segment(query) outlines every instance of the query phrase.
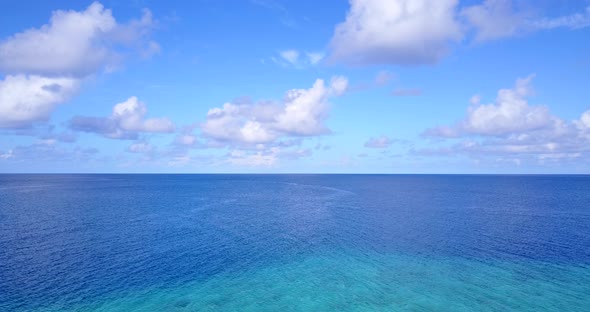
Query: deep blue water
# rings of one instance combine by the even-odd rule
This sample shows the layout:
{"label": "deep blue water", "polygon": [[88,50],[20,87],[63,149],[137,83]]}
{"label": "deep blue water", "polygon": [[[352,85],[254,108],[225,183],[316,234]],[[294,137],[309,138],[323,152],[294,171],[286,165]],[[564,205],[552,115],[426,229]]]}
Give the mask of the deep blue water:
{"label": "deep blue water", "polygon": [[0,175],[0,311],[429,311],[590,311],[590,176],[335,175]]}

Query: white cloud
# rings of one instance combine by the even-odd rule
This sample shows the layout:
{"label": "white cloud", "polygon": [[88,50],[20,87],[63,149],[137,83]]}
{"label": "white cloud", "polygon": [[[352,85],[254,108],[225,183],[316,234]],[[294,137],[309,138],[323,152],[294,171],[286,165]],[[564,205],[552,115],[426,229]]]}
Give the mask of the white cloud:
{"label": "white cloud", "polygon": [[370,148],[388,148],[393,142],[391,139],[386,136],[382,136],[374,138],[373,137],[368,140],[364,145],[365,147]]}
{"label": "white cloud", "polygon": [[313,65],[315,65],[319,63],[324,57],[325,56],[324,53],[318,52],[306,52],[306,55],[310,64]]}
{"label": "white cloud", "polygon": [[347,82],[346,78],[340,77],[334,77],[331,81],[331,86],[326,86],[323,80],[318,79],[310,89],[294,89],[287,92],[284,101],[284,110],[277,116],[273,127],[284,133],[292,135],[300,135],[304,136],[324,134],[330,131],[324,126],[324,121],[327,117],[329,109],[329,105],[327,101],[328,97],[332,95],[339,96],[347,89]]}
{"label": "white cloud", "polygon": [[514,88],[510,89],[503,89],[499,90],[495,102],[490,104],[479,104],[480,99],[476,96],[472,98],[472,105],[468,109],[467,115],[464,120],[452,127],[446,126],[431,129],[426,131],[426,135],[448,137],[468,135],[497,136],[503,136],[516,133],[523,133],[531,131],[554,128],[559,127],[562,123],[558,118],[552,115],[546,106],[535,106],[529,105],[527,99],[532,93],[531,81],[533,77],[532,75],[524,79],[518,79]]}
{"label": "white cloud", "polygon": [[287,91],[282,103],[276,103],[262,102],[254,104],[243,104],[225,103],[223,107],[210,109],[205,122],[200,125],[203,136],[216,141],[231,144],[244,144],[249,145],[272,142],[280,138],[291,136],[311,136],[325,134],[329,132],[324,123],[329,111],[328,99],[333,96],[339,96],[345,92],[348,83],[345,77],[333,77],[329,86],[325,86],[324,80],[318,79],[310,89],[295,89]]}
{"label": "white cloud", "polygon": [[351,0],[351,7],[344,23],[337,25],[331,43],[331,60],[356,65],[385,64],[428,64],[435,63],[447,54],[449,42],[458,41],[462,38],[460,26],[455,17],[455,12],[458,0]]}
{"label": "white cloud", "polygon": [[50,23],[38,28],[33,28],[14,35],[0,42],[0,71],[8,73],[26,73],[30,74],[68,76],[86,76],[108,66],[115,66],[120,58],[118,51],[125,47],[131,47],[141,51],[145,49],[153,53],[157,49],[157,43],[146,39],[154,23],[150,12],[146,10],[140,20],[133,20],[126,24],[119,24],[114,18],[110,10],[104,8],[102,4],[94,2],[84,11],[57,11],[53,12]]}
{"label": "white cloud", "polygon": [[590,26],[590,6],[588,6],[583,13],[576,13],[571,15],[558,17],[554,18],[546,18],[534,21],[530,24],[535,28],[542,29],[550,29],[563,27],[573,29],[585,28]]}
{"label": "white cloud", "polygon": [[113,109],[111,116],[105,118],[99,117],[92,117],[76,116],[70,122],[70,126],[73,130],[98,133],[106,137],[118,139],[136,139],[139,132],[156,133],[169,133],[175,130],[174,124],[167,118],[154,118],[146,119],[147,112],[147,108],[144,103],[139,101],[137,97],[134,96],[121,103],[116,104]]}
{"label": "white cloud", "polygon": [[113,112],[111,118],[118,121],[121,129],[126,131],[149,132],[170,132],[174,131],[174,125],[168,118],[161,118],[143,119],[147,113],[147,108],[145,104],[139,101],[137,97],[133,96],[128,99],[124,102],[114,105]]}
{"label": "white cloud", "polygon": [[426,156],[450,156],[465,155],[477,160],[490,160],[503,162],[522,163],[544,165],[550,163],[556,164],[590,157],[590,110],[583,112],[580,118],[571,122],[567,122],[551,114],[547,107],[528,105],[527,97],[533,92],[530,85],[532,76],[524,79],[518,79],[514,89],[500,89],[495,103],[489,104],[480,104],[480,97],[472,97],[472,104],[465,119],[453,126],[447,126],[430,129],[425,132],[426,136],[444,137],[462,139],[459,143],[451,145],[418,149],[412,150],[415,154]]}
{"label": "white cloud", "polygon": [[470,133],[485,135],[501,135],[518,132],[523,132],[551,127],[557,122],[556,118],[552,116],[546,106],[532,106],[528,104],[527,97],[531,95],[532,90],[530,85],[533,75],[523,79],[518,79],[513,89],[503,89],[499,91],[496,100],[494,104],[472,106],[468,111],[468,115],[463,124],[463,129]]}
{"label": "white cloud", "polygon": [[112,69],[118,65],[126,53],[138,52],[145,57],[159,51],[159,45],[148,38],[154,23],[150,12],[146,9],[141,19],[122,24],[115,20],[110,10],[106,9],[98,2],[94,2],[85,11],[54,11],[49,23],[39,28],[32,28],[0,41],[0,73],[6,73],[4,79],[0,81],[0,128],[14,128],[31,127],[37,122],[47,121],[54,110],[58,105],[70,100],[79,88],[84,78],[99,71]]}
{"label": "white cloud", "polygon": [[312,66],[319,64],[324,57],[324,53],[320,52],[303,52],[298,50],[292,49],[281,51],[279,53],[279,58],[273,57],[272,60],[276,63],[282,66],[287,67],[291,67],[295,68],[300,69]]}
{"label": "white cloud", "polygon": [[574,121],[574,123],[577,127],[578,129],[583,130],[589,130],[590,128],[590,110],[588,110],[583,113],[582,114],[579,120]]}
{"label": "white cloud", "polygon": [[280,52],[280,56],[285,60],[292,64],[296,64],[299,58],[300,53],[296,50],[288,50]]}
{"label": "white cloud", "polygon": [[475,37],[475,41],[483,41],[497,39],[512,36],[516,34],[520,31],[525,18],[524,14],[519,14],[514,11],[512,5],[512,0],[486,0],[481,4],[468,7],[462,10],[461,15],[467,19],[471,25],[477,29]]}
{"label": "white cloud", "polygon": [[590,7],[586,7],[583,12],[559,17],[539,18],[538,14],[541,10],[534,10],[518,1],[508,0],[486,0],[475,5],[465,6],[459,11],[458,0],[350,0],[350,8],[344,22],[337,25],[329,45],[330,49],[328,61],[334,63],[342,63],[350,65],[371,65],[382,64],[415,65],[436,63],[448,54],[450,46],[454,43],[461,43],[470,28],[474,29],[473,37],[469,36],[468,41],[481,42],[526,34],[541,30],[562,27],[576,29],[590,26]]}
{"label": "white cloud", "polygon": [[344,94],[347,91],[348,87],[348,80],[346,77],[342,76],[334,76],[331,78],[330,85],[331,83],[330,88],[328,91],[328,95],[340,96]]}
{"label": "white cloud", "polygon": [[536,31],[558,28],[578,29],[590,26],[590,6],[586,7],[582,13],[576,13],[564,16],[539,18],[535,16],[535,12],[526,7],[516,8],[518,2],[511,0],[486,0],[481,4],[464,8],[461,12],[461,16],[467,20],[468,24],[476,29],[475,38],[476,41],[486,41],[509,37],[517,36]]}
{"label": "white cloud", "polygon": [[244,104],[225,103],[222,108],[213,108],[208,111],[206,121],[201,126],[201,130],[204,135],[209,138],[220,141],[250,143],[262,143],[274,140],[278,135],[269,127],[260,128],[256,129],[261,123],[268,124],[272,123],[273,119],[281,110],[280,106],[270,103]]}
{"label": "white cloud", "polygon": [[284,109],[277,117],[273,127],[283,132],[295,135],[313,135],[324,134],[328,132],[327,128],[323,124],[329,110],[328,104],[325,100],[327,93],[323,81],[317,81],[310,90],[292,90],[288,92],[285,98],[285,104]]}
{"label": "white cloud", "polygon": [[32,75],[33,76],[19,75],[7,75],[4,80],[0,80],[0,128],[16,128],[29,127],[35,122],[48,120],[52,111],[54,110],[56,106],[67,101],[75,94],[79,87],[80,81],[73,78],[67,78],[61,77],[51,78]]}
{"label": "white cloud", "polygon": [[14,151],[11,149],[5,152],[1,153],[0,154],[0,159],[7,159],[14,158]]}

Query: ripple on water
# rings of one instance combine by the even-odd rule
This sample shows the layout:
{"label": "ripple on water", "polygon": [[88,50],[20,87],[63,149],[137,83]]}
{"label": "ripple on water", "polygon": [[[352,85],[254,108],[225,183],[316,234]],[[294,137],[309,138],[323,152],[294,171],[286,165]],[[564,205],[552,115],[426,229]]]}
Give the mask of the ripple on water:
{"label": "ripple on water", "polygon": [[[0,175],[0,310],[15,311],[347,311],[425,311],[438,310],[469,311],[579,311],[589,306],[590,226],[590,179],[586,177],[410,176],[332,175],[52,175],[26,176]],[[15,190],[40,190],[30,194]]]}
{"label": "ripple on water", "polygon": [[221,274],[201,282],[182,285],[176,287],[152,289],[88,305],[75,307],[72,311],[297,311],[426,311],[441,310],[464,311],[538,311],[542,310],[581,311],[590,305],[590,271],[588,267],[558,266],[539,262],[521,263],[506,262],[488,263],[458,258],[433,258],[403,255],[379,254],[334,254],[316,255],[237,274]]}

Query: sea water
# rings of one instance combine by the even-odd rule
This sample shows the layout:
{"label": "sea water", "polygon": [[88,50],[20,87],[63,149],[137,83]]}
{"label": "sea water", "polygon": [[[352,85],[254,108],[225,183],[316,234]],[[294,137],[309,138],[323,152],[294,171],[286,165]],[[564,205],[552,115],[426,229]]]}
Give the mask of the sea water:
{"label": "sea water", "polygon": [[369,175],[0,175],[0,311],[549,311],[590,311],[590,176]]}

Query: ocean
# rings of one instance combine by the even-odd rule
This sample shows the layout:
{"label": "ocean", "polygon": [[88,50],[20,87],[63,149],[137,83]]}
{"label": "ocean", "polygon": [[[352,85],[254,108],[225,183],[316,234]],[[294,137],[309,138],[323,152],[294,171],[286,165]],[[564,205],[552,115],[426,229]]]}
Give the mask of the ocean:
{"label": "ocean", "polygon": [[79,175],[0,175],[0,311],[590,311],[590,176],[534,175],[530,176],[470,175]]}

